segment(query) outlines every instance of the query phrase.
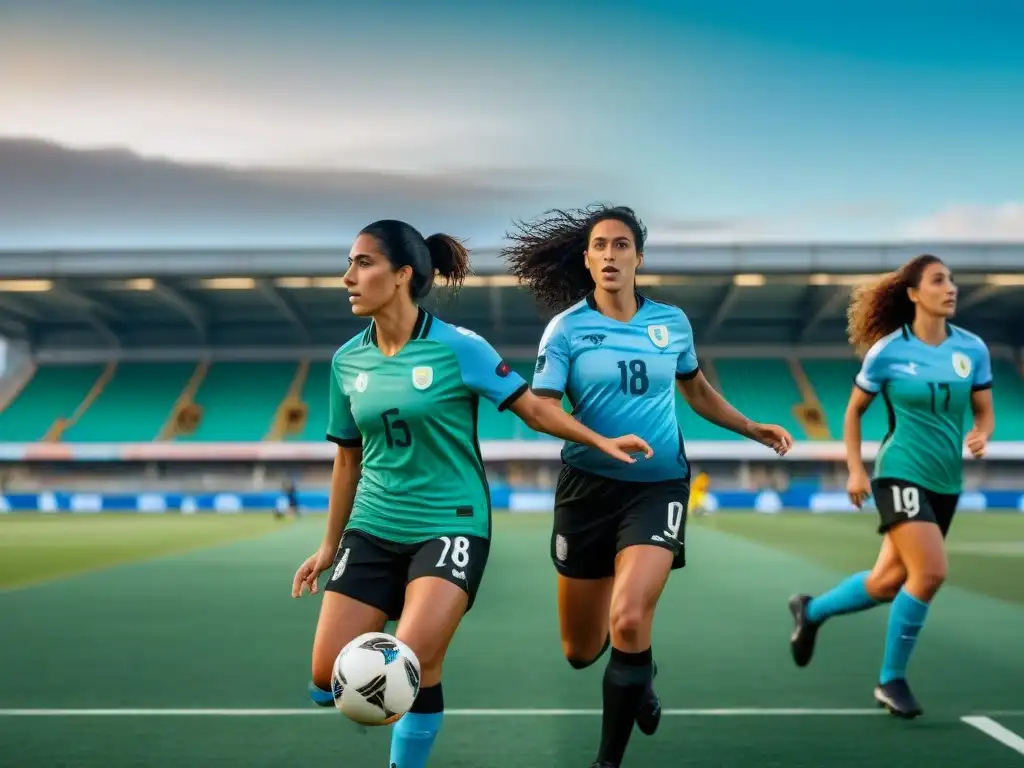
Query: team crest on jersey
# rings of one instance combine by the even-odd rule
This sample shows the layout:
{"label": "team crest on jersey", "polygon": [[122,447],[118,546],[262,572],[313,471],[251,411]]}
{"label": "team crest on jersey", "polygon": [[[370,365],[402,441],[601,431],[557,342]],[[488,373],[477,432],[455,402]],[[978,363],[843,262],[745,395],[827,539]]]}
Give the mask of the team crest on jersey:
{"label": "team crest on jersey", "polygon": [[650,325],[648,328],[648,334],[653,343],[659,348],[665,348],[669,342],[669,335],[667,325]]}
{"label": "team crest on jersey", "polygon": [[424,390],[432,384],[433,380],[433,369],[429,366],[422,366],[413,368],[412,373],[412,382],[414,387],[418,390]]}
{"label": "team crest on jersey", "polygon": [[970,375],[972,368],[971,360],[968,356],[960,352],[954,352],[952,356],[952,364],[955,372],[962,378],[966,378]]}
{"label": "team crest on jersey", "polygon": [[361,393],[365,392],[368,386],[368,374],[365,372],[360,372],[354,380],[353,384],[354,390]]}

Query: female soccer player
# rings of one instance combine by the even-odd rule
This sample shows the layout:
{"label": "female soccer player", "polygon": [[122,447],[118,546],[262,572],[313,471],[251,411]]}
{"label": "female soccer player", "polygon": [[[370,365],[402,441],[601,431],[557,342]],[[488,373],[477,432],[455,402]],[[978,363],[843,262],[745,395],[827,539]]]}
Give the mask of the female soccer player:
{"label": "female soccer player", "polygon": [[643,733],[653,734],[660,720],[660,703],[653,688],[651,628],[657,602],[671,570],[684,567],[684,526],[691,478],[675,407],[675,385],[696,413],[714,423],[785,453],[793,440],[782,427],[753,423],[733,408],[708,384],[698,365],[690,322],[682,310],[644,297],[636,292],[636,274],[642,263],[646,230],[630,208],[596,206],[577,212],[552,211],[532,224],[520,224],[504,254],[512,271],[544,303],[562,312],[550,321],[541,340],[533,382],[534,392],[558,400],[567,395],[577,419],[601,433],[620,423],[634,425],[655,451],[649,460],[629,466],[608,460],[589,446],[570,439],[562,451],[563,466],[557,483],[551,554],[557,573],[560,626],[564,655],[575,669],[595,664],[609,644],[612,649],[603,684],[604,715],[596,768],[619,767],[635,721]]}
{"label": "female soccer player", "polygon": [[[946,266],[935,256],[921,255],[875,283],[856,291],[849,312],[849,341],[864,358],[847,406],[844,429],[849,477],[847,489],[852,503],[859,507],[873,494],[880,516],[881,550],[872,570],[855,573],[821,596],[794,595],[788,603],[795,622],[790,642],[793,659],[800,668],[811,662],[817,631],[826,619],[891,602],[884,656],[874,698],[893,715],[912,719],[923,712],[906,682],[906,667],[931,603],[945,579],[947,566],[944,542],[955,512],[962,483],[963,426],[968,405],[973,412],[973,427],[966,436],[966,446],[975,457],[981,457],[994,428],[991,363],[987,347],[980,338],[948,322],[956,308],[957,289]],[[870,481],[861,458],[861,418],[878,393],[882,394],[888,413],[889,429],[878,451]]]}
{"label": "female soccer player", "polygon": [[331,668],[342,647],[362,633],[381,630],[389,619],[398,620],[396,635],[413,649],[421,664],[421,689],[413,707],[392,729],[391,768],[424,768],[441,723],[443,708],[441,669],[446,650],[464,614],[473,604],[489,553],[491,522],[489,491],[476,436],[477,404],[481,396],[518,415],[531,428],[585,444],[616,462],[635,463],[629,453],[651,454],[647,443],[633,435],[610,440],[585,427],[548,400],[537,397],[481,336],[443,322],[416,305],[430,290],[436,273],[457,287],[468,273],[468,253],[457,240],[439,233],[425,239],[407,223],[387,219],[364,227],[352,246],[345,281],[354,315],[372,318],[368,328],[338,349],[331,366],[328,440],[337,443],[325,536],[321,545],[300,567],[293,578],[292,597],[317,592],[319,574],[333,567],[323,598],[312,653],[311,695],[318,704],[332,705]]}

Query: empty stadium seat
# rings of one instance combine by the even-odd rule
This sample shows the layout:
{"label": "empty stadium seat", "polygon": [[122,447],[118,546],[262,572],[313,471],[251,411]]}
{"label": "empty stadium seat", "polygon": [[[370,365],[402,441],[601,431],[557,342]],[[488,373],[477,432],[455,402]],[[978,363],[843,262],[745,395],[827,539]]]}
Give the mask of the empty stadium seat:
{"label": "empty stadium seat", "polygon": [[[103,391],[60,438],[71,442],[142,441],[155,440],[196,367],[196,363],[132,363],[121,363]],[[191,435],[180,435],[175,439],[198,441],[257,441],[265,438],[297,371],[297,362],[213,362],[194,397],[204,412],[198,427]],[[0,415],[0,442],[30,442],[42,439],[59,418],[72,416],[105,368],[99,365],[44,365]],[[801,393],[784,358],[717,358],[714,363],[725,397],[750,418],[778,423],[789,429],[797,440],[807,440],[793,412],[793,406],[801,401]],[[850,357],[833,359],[807,358],[799,361],[822,406],[832,439],[841,440],[843,419],[858,360]],[[1024,440],[1024,379],[1010,360],[993,360],[998,440]],[[308,409],[304,427],[286,440],[323,441],[329,412],[328,388],[330,361],[313,361],[300,394]],[[555,439],[532,431],[511,412],[499,412],[490,401],[480,399],[478,426],[480,441]],[[677,393],[677,411],[686,441],[743,439],[697,416]],[[863,436],[868,442],[883,439],[887,429],[887,413],[879,397],[865,415]],[[509,364],[529,382],[532,378],[533,360],[512,360]]]}
{"label": "empty stadium seat", "polygon": [[193,400],[203,409],[202,419],[193,434],[179,435],[176,439],[186,441],[261,441],[272,426],[277,407],[287,393],[297,367],[297,362],[238,362],[214,361]]}
{"label": "empty stadium seat", "polygon": [[72,442],[142,442],[156,439],[169,416],[175,402],[195,368],[195,363],[123,363],[119,365],[112,379],[76,423],[65,431],[62,440]]}
{"label": "empty stadium seat", "polygon": [[27,442],[41,440],[58,418],[67,418],[71,416],[102,373],[105,366],[100,364],[85,365],[45,365],[38,368],[33,377],[15,399],[0,414],[0,442]]}

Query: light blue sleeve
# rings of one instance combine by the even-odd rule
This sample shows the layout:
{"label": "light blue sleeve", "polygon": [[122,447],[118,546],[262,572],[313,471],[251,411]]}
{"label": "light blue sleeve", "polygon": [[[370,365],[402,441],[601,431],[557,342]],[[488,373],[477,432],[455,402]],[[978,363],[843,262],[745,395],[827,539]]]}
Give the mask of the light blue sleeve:
{"label": "light blue sleeve", "polygon": [[540,341],[532,384],[533,391],[538,394],[550,397],[561,398],[566,389],[569,372],[570,351],[565,330],[565,318],[560,315],[550,321]]}
{"label": "light blue sleeve", "polygon": [[869,394],[878,394],[886,380],[885,352],[891,340],[887,337],[880,340],[874,344],[865,356],[860,370],[854,379],[857,387]]}
{"label": "light blue sleeve", "polygon": [[991,388],[993,385],[993,377],[990,353],[986,344],[979,339],[974,362],[974,374],[972,382],[972,391],[978,391]]}
{"label": "light blue sleeve", "polygon": [[468,329],[452,326],[455,332],[451,336],[449,343],[457,358],[463,382],[470,390],[492,402],[501,410],[505,410],[529,388],[525,379],[508,365],[485,339]]}
{"label": "light blue sleeve", "polygon": [[699,371],[699,363],[696,351],[692,326],[686,314],[680,310],[680,332],[685,336],[685,344],[678,357],[676,369],[676,378],[680,380],[688,380],[694,378]]}

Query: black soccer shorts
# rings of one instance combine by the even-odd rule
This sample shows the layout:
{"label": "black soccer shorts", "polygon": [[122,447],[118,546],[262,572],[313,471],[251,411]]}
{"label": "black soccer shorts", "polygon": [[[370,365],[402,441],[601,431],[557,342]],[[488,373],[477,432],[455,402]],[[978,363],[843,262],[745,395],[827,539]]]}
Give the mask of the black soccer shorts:
{"label": "black soccer shorts", "polygon": [[426,576],[442,578],[462,588],[469,597],[467,612],[472,608],[485,570],[491,542],[484,538],[461,535],[444,536],[414,544],[390,542],[358,530],[347,530],[343,536],[325,590],[340,593],[385,612],[390,620],[398,620],[404,607],[406,586],[415,579]]}
{"label": "black soccer shorts", "polygon": [[880,518],[879,533],[883,534],[895,526],[909,521],[923,521],[938,524],[944,538],[947,535],[957,508],[960,494],[940,494],[914,483],[894,478],[880,478],[871,481],[872,492]]}
{"label": "black soccer shorts", "polygon": [[672,570],[685,567],[685,527],[689,495],[689,484],[687,478],[655,482],[630,482],[610,479],[563,464],[556,487],[553,531],[551,538],[551,556],[558,573],[570,578],[595,579],[613,576],[617,553],[626,547],[643,544],[669,549],[674,555]]}

